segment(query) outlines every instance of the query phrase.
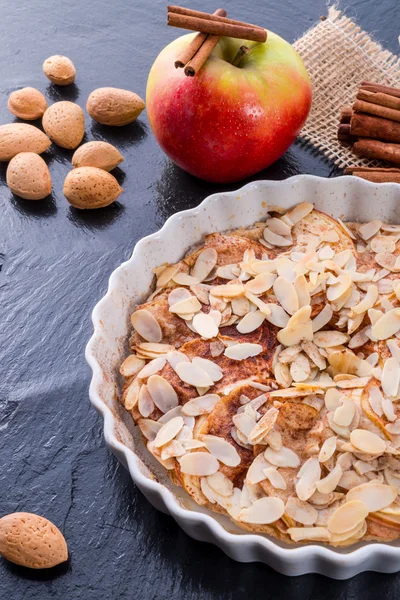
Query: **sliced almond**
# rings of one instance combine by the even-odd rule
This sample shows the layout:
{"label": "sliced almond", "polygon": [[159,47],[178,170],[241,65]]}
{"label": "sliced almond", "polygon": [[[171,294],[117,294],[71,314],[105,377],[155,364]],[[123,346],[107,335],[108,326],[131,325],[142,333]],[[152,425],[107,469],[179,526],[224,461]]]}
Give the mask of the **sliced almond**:
{"label": "sliced almond", "polygon": [[378,253],[394,253],[396,249],[396,238],[393,236],[376,236],[370,241],[370,245],[373,252]]}
{"label": "sliced almond", "polygon": [[276,275],[272,273],[262,273],[258,275],[253,279],[250,279],[244,286],[246,290],[256,295],[262,294],[268,291],[273,285],[276,279]]}
{"label": "sliced almond", "polygon": [[218,257],[217,251],[213,248],[205,248],[198,256],[196,262],[192,270],[191,275],[201,281],[207,278],[216,265]]}
{"label": "sliced almond", "polygon": [[344,272],[338,276],[335,284],[329,286],[327,292],[327,300],[331,302],[332,301],[337,300],[343,296],[347,292],[351,289],[352,285],[352,280],[350,274],[346,272]]}
{"label": "sliced almond", "polygon": [[391,272],[398,273],[400,272],[400,266],[398,263],[395,255],[387,252],[382,252],[384,253],[379,253],[375,255],[375,260],[377,264]]}
{"label": "sliced almond", "polygon": [[231,307],[233,314],[242,317],[249,313],[250,308],[250,304],[248,299],[245,297],[238,297],[236,298],[232,298],[231,301]]}
{"label": "sliced almond", "polygon": [[313,211],[314,207],[311,203],[304,202],[298,204],[293,208],[288,211],[285,216],[287,218],[294,224],[298,223],[301,220]]}
{"label": "sliced almond", "polygon": [[332,307],[327,303],[322,310],[312,321],[312,326],[313,332],[316,332],[329,323],[332,318],[333,314]]}
{"label": "sliced almond", "polygon": [[354,429],[350,434],[350,440],[352,445],[359,450],[364,453],[371,454],[381,454],[385,451],[386,445],[384,440],[374,433],[366,430],[360,429]]}
{"label": "sliced almond", "polygon": [[331,539],[331,535],[329,531],[324,527],[302,527],[298,528],[294,527],[290,527],[287,531],[291,538],[293,542],[306,541],[314,541],[329,542]]}
{"label": "sliced almond", "polygon": [[371,331],[372,335],[375,340],[385,340],[391,337],[395,334],[400,330],[400,308],[396,308],[387,312],[380,317],[372,327]]}
{"label": "sliced almond", "polygon": [[161,459],[166,460],[172,458],[183,456],[186,452],[185,447],[177,440],[173,440],[163,447],[161,451]]}
{"label": "sliced almond", "polygon": [[318,368],[318,369],[323,370],[326,368],[326,361],[319,350],[317,346],[312,342],[308,341],[305,341],[300,344],[302,349],[305,353]]}
{"label": "sliced almond", "polygon": [[265,477],[271,484],[275,489],[285,490],[287,486],[286,487],[286,482],[282,475],[279,472],[276,467],[267,467],[263,472]]}
{"label": "sliced almond", "polygon": [[159,375],[151,375],[147,382],[148,390],[154,403],[164,414],[178,405],[179,403],[177,395],[174,389],[169,382]]}
{"label": "sliced almond", "polygon": [[185,288],[184,288],[179,287],[175,288],[169,293],[168,298],[168,302],[169,306],[171,306],[177,303],[192,297],[192,295],[189,290]]}
{"label": "sliced almond", "polygon": [[266,310],[263,311],[267,320],[274,325],[281,328],[286,327],[289,321],[289,315],[284,311],[282,307],[277,304],[271,304],[265,304]]}
{"label": "sliced almond", "polygon": [[325,440],[321,448],[318,456],[318,460],[323,463],[329,460],[333,455],[336,450],[336,446],[337,438],[336,436],[331,436]]}
{"label": "sliced almond", "polygon": [[347,427],[351,424],[354,418],[356,408],[354,402],[350,397],[346,396],[342,396],[341,401],[341,406],[336,409],[334,413],[333,419],[336,424],[340,426]]}
{"label": "sliced almond", "polygon": [[282,236],[289,236],[291,233],[291,227],[281,219],[274,217],[272,218],[271,218],[266,221],[266,225],[272,232]]}
{"label": "sliced almond", "polygon": [[363,502],[357,500],[353,500],[345,503],[337,508],[328,521],[327,527],[330,532],[336,534],[344,533],[352,529],[364,521],[364,520],[368,515],[368,509]]}
{"label": "sliced almond", "polygon": [[229,284],[225,284],[212,287],[210,291],[210,295],[220,298],[226,298],[231,299],[243,295],[245,290],[242,284],[234,283]]}
{"label": "sliced almond", "polygon": [[238,343],[230,346],[225,349],[224,355],[231,359],[240,361],[248,358],[254,356],[256,356],[261,353],[263,349],[260,344],[248,343]]}
{"label": "sliced almond", "polygon": [[278,277],[273,285],[273,289],[277,299],[279,303],[286,312],[292,315],[299,309],[299,302],[297,293],[294,284],[288,280],[283,277]]}
{"label": "sliced almond", "polygon": [[195,398],[189,401],[182,406],[182,414],[190,416],[198,416],[203,414],[207,414],[211,412],[216,404],[220,399],[219,394],[206,394],[206,395]]}
{"label": "sliced almond", "polygon": [[147,385],[142,385],[140,389],[138,401],[138,408],[141,415],[146,418],[149,417],[154,410],[155,406],[151,396],[148,390]]}
{"label": "sliced almond", "polygon": [[310,305],[310,294],[308,286],[307,281],[304,275],[298,275],[294,281],[294,285],[298,298],[298,304],[300,308],[304,306]]}
{"label": "sliced almond", "polygon": [[211,487],[213,491],[225,497],[228,497],[232,495],[234,490],[232,482],[222,472],[218,471],[216,473],[207,477],[207,484]]}
{"label": "sliced almond", "polygon": [[296,453],[289,448],[282,446],[279,451],[274,450],[270,447],[268,447],[264,454],[266,460],[275,466],[280,467],[290,467],[297,468],[300,464],[300,460]]}
{"label": "sliced almond", "polygon": [[321,469],[320,464],[317,458],[309,458],[302,466],[298,473],[298,481],[296,485],[296,493],[300,500],[306,501],[312,496],[316,489],[317,484],[321,476]]}
{"label": "sliced almond", "polygon": [[378,233],[383,223],[379,220],[374,220],[367,223],[362,224],[358,229],[358,233],[362,238],[363,239],[367,241]]}
{"label": "sliced almond", "polygon": [[238,466],[241,461],[240,456],[234,446],[225,440],[224,438],[212,435],[204,435],[202,439],[208,451],[214,456],[221,462],[226,465],[232,467]]}
{"label": "sliced almond", "polygon": [[199,335],[205,339],[210,339],[218,336],[219,331],[217,326],[213,317],[208,314],[202,313],[204,312],[200,312],[194,316],[192,323],[193,328]]}
{"label": "sliced almond", "polygon": [[133,326],[138,333],[142,337],[149,342],[161,342],[162,337],[162,333],[161,328],[158,322],[154,316],[150,312],[145,309],[141,309],[134,312],[131,317],[131,321]]}
{"label": "sliced almond", "polygon": [[377,286],[372,284],[368,286],[367,292],[363,299],[360,302],[360,303],[352,307],[352,311],[356,314],[361,314],[365,312],[369,309],[373,307],[376,302],[378,298],[378,290]]}
{"label": "sliced almond", "polygon": [[162,370],[165,365],[167,360],[165,356],[161,356],[154,359],[149,362],[141,369],[137,375],[138,379],[145,379],[157,373]]}
{"label": "sliced almond", "polygon": [[180,270],[180,266],[179,264],[175,264],[175,265],[166,266],[161,272],[158,276],[157,281],[157,288],[161,288],[167,285],[171,280],[174,275]]}
{"label": "sliced almond", "polygon": [[263,232],[264,240],[273,246],[284,247],[290,246],[294,243],[291,237],[284,237],[275,233],[270,229],[266,227]]}
{"label": "sliced almond", "polygon": [[285,514],[291,518],[298,523],[306,526],[310,526],[316,523],[318,517],[318,513],[316,509],[310,504],[295,497],[289,497],[286,503],[285,510]]}
{"label": "sliced almond", "polygon": [[175,370],[180,379],[186,383],[195,387],[210,387],[215,384],[210,376],[204,369],[189,362],[183,362],[176,365]]}
{"label": "sliced almond", "polygon": [[279,414],[279,411],[275,408],[271,406],[266,412],[251,431],[248,435],[248,441],[252,444],[256,444],[260,442],[263,438],[266,435],[272,430]]}
{"label": "sliced almond", "polygon": [[158,432],[162,428],[162,424],[150,419],[139,419],[137,423],[142,433],[146,439],[150,441],[154,441]]}
{"label": "sliced almond", "polygon": [[172,280],[179,285],[183,285],[188,286],[194,285],[200,283],[199,279],[188,274],[183,272],[178,272],[177,274],[173,276]]}
{"label": "sliced almond", "polygon": [[178,463],[179,461],[181,471],[186,474],[196,476],[203,477],[211,475],[217,472],[219,467],[219,462],[215,457],[207,452],[203,452],[191,452],[182,457],[178,458]]}
{"label": "sliced almond", "polygon": [[341,465],[338,462],[335,466],[326,477],[317,482],[316,487],[319,492],[325,494],[329,494],[335,490],[341,479],[343,472]]}
{"label": "sliced almond", "polygon": [[348,501],[362,501],[367,508],[369,512],[375,512],[387,507],[397,498],[397,490],[392,486],[373,482],[369,482],[353,488],[348,492],[346,497]]}
{"label": "sliced almond", "polygon": [[338,346],[345,344],[349,341],[349,336],[346,334],[339,331],[333,330],[328,331],[319,331],[314,333],[313,341],[318,347],[323,348],[327,348],[331,347]]}
{"label": "sliced almond", "polygon": [[209,291],[208,286],[207,286],[203,284],[196,284],[189,287],[191,291],[197,298],[202,304],[208,305],[209,303]]}
{"label": "sliced almond", "polygon": [[122,401],[124,406],[128,411],[133,409],[136,405],[138,401],[139,397],[140,385],[138,379],[134,379],[125,390],[122,397]]}
{"label": "sliced almond", "polygon": [[290,373],[293,381],[298,382],[304,381],[309,378],[311,371],[311,367],[308,359],[305,355],[301,353],[295,359],[290,366]]}
{"label": "sliced almond", "polygon": [[169,442],[177,435],[184,425],[184,421],[182,417],[178,416],[164,424],[158,432],[154,441],[154,445],[156,448],[160,448]]}
{"label": "sliced almond", "polygon": [[272,497],[265,497],[257,500],[249,507],[241,510],[238,516],[238,520],[248,523],[257,524],[267,524],[272,523],[281,518],[284,513],[284,502],[278,498]]}
{"label": "sliced almond", "polygon": [[120,372],[123,377],[128,378],[133,376],[139,372],[145,365],[145,360],[138,358],[134,353],[126,358],[123,362],[120,367]]}
{"label": "sliced almond", "polygon": [[386,396],[393,397],[397,395],[399,387],[400,381],[400,366],[398,362],[395,358],[391,357],[385,361],[382,373],[382,377],[381,382],[383,391]]}
{"label": "sliced almond", "polygon": [[197,312],[201,310],[201,305],[199,301],[194,295],[189,298],[187,298],[175,303],[175,304],[171,305],[169,309],[172,313],[180,315],[190,315]]}
{"label": "sliced almond", "polygon": [[265,315],[261,311],[257,310],[257,311],[248,312],[240,321],[237,326],[237,332],[244,334],[249,333],[256,330],[261,326],[265,319]]}

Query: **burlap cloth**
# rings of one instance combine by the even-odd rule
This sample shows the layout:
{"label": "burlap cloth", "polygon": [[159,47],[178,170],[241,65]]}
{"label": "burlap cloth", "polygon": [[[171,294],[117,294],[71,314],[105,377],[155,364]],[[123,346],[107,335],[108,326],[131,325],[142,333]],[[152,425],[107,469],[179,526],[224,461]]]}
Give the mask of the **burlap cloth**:
{"label": "burlap cloth", "polygon": [[399,57],[384,49],[350,19],[346,17],[335,7],[331,7],[327,18],[306,32],[294,45],[304,62],[311,79],[313,91],[313,101],[309,117],[300,135],[300,139],[307,142],[319,150],[339,167],[343,168],[350,165],[369,166],[388,166],[384,162],[359,158],[352,153],[350,145],[343,145],[338,142],[337,137],[340,109],[342,105],[351,105],[354,101],[359,84],[363,80],[400,87],[400,61]]}

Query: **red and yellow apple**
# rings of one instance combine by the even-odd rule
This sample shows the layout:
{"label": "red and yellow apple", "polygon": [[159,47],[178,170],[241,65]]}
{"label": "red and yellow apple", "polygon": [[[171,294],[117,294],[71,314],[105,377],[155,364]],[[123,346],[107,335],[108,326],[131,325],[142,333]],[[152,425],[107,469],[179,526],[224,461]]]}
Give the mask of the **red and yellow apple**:
{"label": "red and yellow apple", "polygon": [[[287,149],[295,139],[306,119],[311,105],[311,84],[302,60],[290,44],[274,33],[268,31],[268,39],[264,44],[229,38],[221,38],[203,67],[193,78],[185,76],[183,69],[175,69],[174,62],[179,54],[190,42],[195,34],[191,34],[180,37],[164,48],[154,62],[148,78],[146,96],[147,110],[151,127],[158,143],[164,151],[175,163],[188,172],[207,181],[226,183],[240,180],[253,174],[275,162]],[[250,49],[234,67],[232,62],[242,44]]]}

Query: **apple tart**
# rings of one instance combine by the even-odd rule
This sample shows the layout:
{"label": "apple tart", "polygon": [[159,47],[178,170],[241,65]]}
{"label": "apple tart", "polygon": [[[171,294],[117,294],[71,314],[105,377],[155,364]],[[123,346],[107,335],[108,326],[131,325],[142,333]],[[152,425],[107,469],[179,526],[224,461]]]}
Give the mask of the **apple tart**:
{"label": "apple tart", "polygon": [[126,381],[120,400],[142,432],[148,450],[165,468],[174,482],[182,487],[200,505],[229,516],[240,527],[252,532],[267,533],[287,542],[321,542],[341,547],[365,540],[390,541],[400,536],[400,345],[400,227],[376,220],[365,224],[344,223],[314,209],[312,204],[302,203],[285,212],[278,206],[267,207],[264,221],[249,229],[207,235],[203,245],[175,264],[156,268],[154,293],[132,313],[131,353],[119,368]]}

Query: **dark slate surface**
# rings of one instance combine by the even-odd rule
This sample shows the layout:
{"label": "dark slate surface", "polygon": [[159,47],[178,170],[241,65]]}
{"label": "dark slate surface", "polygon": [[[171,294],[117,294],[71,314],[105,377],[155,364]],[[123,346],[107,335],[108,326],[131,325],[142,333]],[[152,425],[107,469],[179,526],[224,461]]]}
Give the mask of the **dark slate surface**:
{"label": "dark slate surface", "polygon": [[[35,572],[16,567],[0,559],[0,597],[11,600],[84,599],[122,599],[306,598],[397,598],[400,578],[368,573],[347,582],[336,582],[314,575],[286,579],[261,564],[238,565],[213,546],[195,542],[185,535],[171,518],[159,513],[144,499],[127,474],[104,446],[101,421],[88,403],[89,370],[84,361],[84,347],[91,333],[90,311],[105,292],[110,272],[128,257],[137,239],[158,229],[173,212],[197,205],[204,197],[221,188],[193,179],[171,164],[156,145],[144,114],[136,124],[120,129],[107,129],[86,119],[86,138],[113,142],[126,158],[117,176],[126,190],[118,204],[92,213],[81,213],[69,207],[62,194],[62,182],[69,169],[71,153],[60,149],[47,153],[54,184],[54,195],[45,202],[31,203],[12,197],[5,184],[5,165],[0,165],[0,333],[0,516],[15,511],[29,511],[46,515],[60,527],[69,543],[70,561],[48,572]],[[147,73],[159,50],[178,33],[166,27],[165,2],[140,0],[104,0],[56,2],[49,0],[0,2],[0,124],[11,121],[6,106],[8,94],[18,87],[34,86],[46,93],[50,101],[71,98],[83,106],[90,90],[108,85],[132,89],[144,97]],[[263,24],[292,42],[326,12],[325,0],[244,1],[232,0],[226,5],[233,17]],[[389,48],[396,52],[400,9],[397,0],[348,0],[346,12]],[[255,178],[281,179],[300,172],[332,177],[336,171],[318,155],[295,145],[279,162]],[[76,85],[63,89],[49,86],[40,68],[44,58],[59,52],[72,58],[78,70]],[[188,5],[212,11],[218,6],[210,0]]]}

